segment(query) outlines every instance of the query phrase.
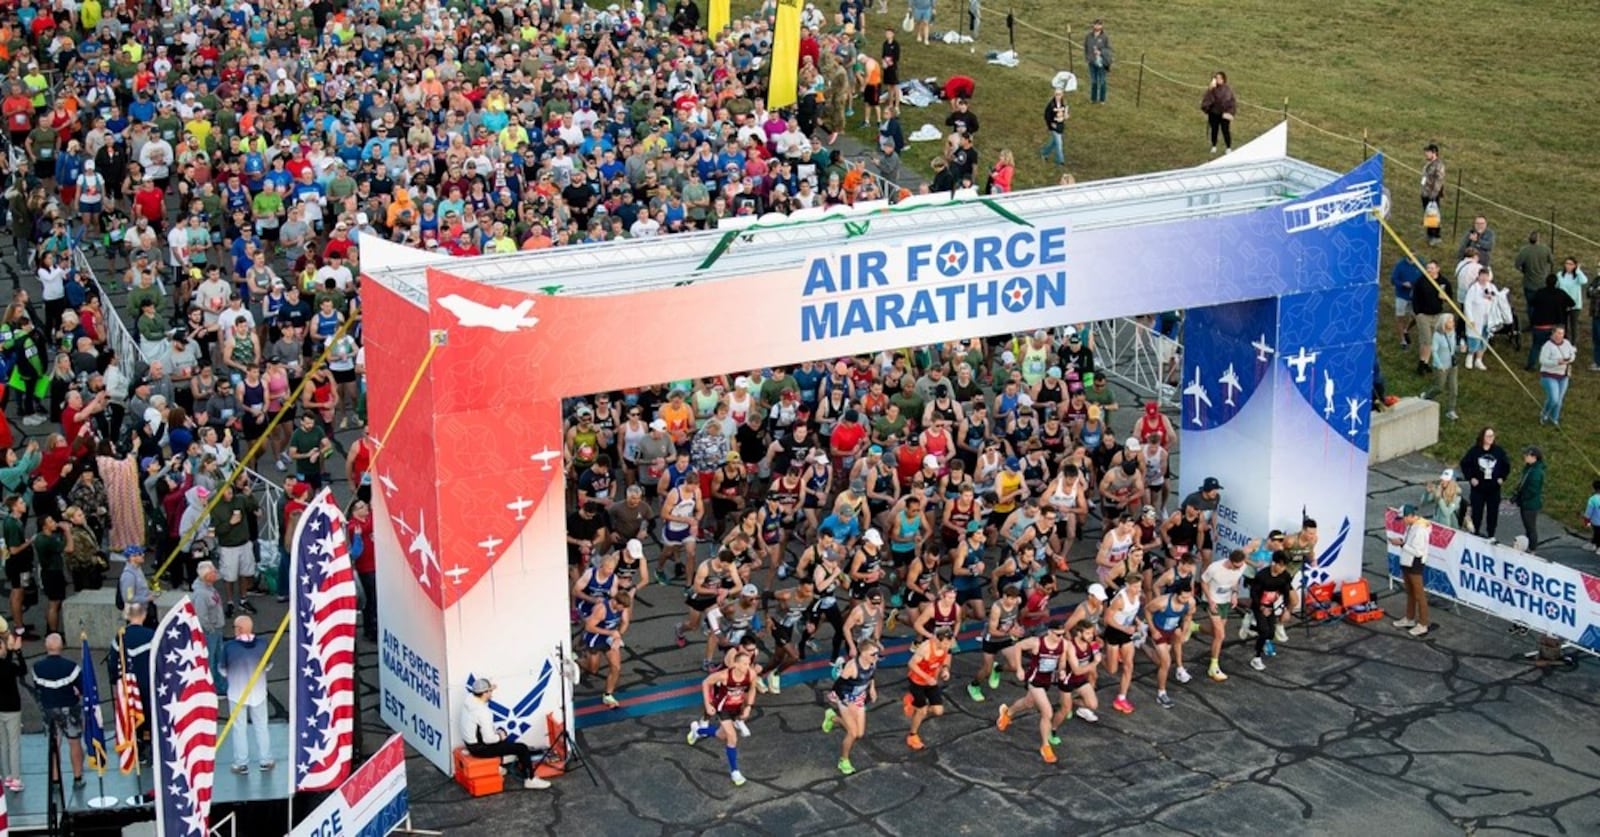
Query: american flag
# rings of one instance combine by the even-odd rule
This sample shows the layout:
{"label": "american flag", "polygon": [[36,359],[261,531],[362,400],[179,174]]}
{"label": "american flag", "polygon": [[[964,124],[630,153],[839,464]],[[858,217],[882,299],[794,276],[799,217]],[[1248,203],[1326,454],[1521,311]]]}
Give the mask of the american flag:
{"label": "american flag", "polygon": [[9,822],[7,806],[4,794],[0,794],[0,837],[8,837],[9,833]]}
{"label": "american flag", "polygon": [[345,519],[330,490],[323,489],[301,516],[294,535],[290,600],[293,608],[293,658],[289,688],[290,734],[295,755],[294,786],[295,791],[322,791],[337,788],[349,774],[353,760],[355,696],[354,668],[356,656],[357,594],[352,563],[347,548]]}
{"label": "american flag", "polygon": [[121,772],[126,775],[138,768],[138,754],[137,730],[144,718],[144,709],[137,679],[124,660],[121,674],[114,686],[114,702],[117,743],[116,747]]}
{"label": "american flag", "polygon": [[155,694],[150,706],[156,751],[154,755],[157,822],[157,834],[163,837],[207,836],[214,774],[218,710],[218,698],[211,679],[206,642],[191,600],[186,596],[180,604],[170,609],[158,627],[151,659],[151,681]]}

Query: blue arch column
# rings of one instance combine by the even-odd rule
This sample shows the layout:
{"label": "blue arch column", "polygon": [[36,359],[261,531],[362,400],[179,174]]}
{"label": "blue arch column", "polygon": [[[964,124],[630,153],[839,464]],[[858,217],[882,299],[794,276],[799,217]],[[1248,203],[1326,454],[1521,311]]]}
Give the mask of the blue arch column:
{"label": "blue arch column", "polygon": [[1224,486],[1214,524],[1217,555],[1276,529],[1300,530],[1303,516],[1317,520],[1320,536],[1316,559],[1308,563],[1310,582],[1355,580],[1360,574],[1366,502],[1368,440],[1377,329],[1376,247],[1372,264],[1341,265],[1351,284],[1308,292],[1191,310],[1185,325],[1182,430],[1181,488],[1185,497],[1212,476]]}

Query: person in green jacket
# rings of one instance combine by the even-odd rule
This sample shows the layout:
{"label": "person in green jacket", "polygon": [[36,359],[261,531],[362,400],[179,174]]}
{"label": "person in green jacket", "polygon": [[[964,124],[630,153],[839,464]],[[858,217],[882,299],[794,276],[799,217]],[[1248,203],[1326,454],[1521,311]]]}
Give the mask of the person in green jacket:
{"label": "person in green jacket", "polygon": [[1546,466],[1541,449],[1536,446],[1529,446],[1523,450],[1524,466],[1517,486],[1511,498],[1514,504],[1518,507],[1528,540],[1528,551],[1535,552],[1539,543],[1537,531],[1538,518],[1543,506],[1543,493],[1545,482]]}

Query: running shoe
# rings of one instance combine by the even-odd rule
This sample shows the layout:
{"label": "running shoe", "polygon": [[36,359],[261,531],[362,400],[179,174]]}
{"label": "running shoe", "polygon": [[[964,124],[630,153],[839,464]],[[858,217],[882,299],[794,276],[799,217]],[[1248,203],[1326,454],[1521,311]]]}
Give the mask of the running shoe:
{"label": "running shoe", "polygon": [[687,743],[693,747],[701,737],[698,730],[699,726],[698,722],[692,722],[689,726],[687,738]]}
{"label": "running shoe", "polygon": [[758,693],[765,694],[769,692],[768,678],[765,675],[754,678],[754,687]]}
{"label": "running shoe", "polygon": [[611,708],[616,708],[619,706],[619,702],[612,693],[606,693],[602,695],[602,703]]}
{"label": "running shoe", "polygon": [[1398,629],[1408,629],[1415,626],[1417,623],[1413,620],[1409,618],[1403,618],[1393,622],[1393,626]]}
{"label": "running shoe", "polygon": [[1256,633],[1253,629],[1253,620],[1248,616],[1240,622],[1239,638],[1246,641],[1254,637]]}
{"label": "running shoe", "polygon": [[1048,738],[1048,743],[1053,747],[1058,746],[1062,743],[1062,739],[1053,731]]}
{"label": "running shoe", "polygon": [[1430,629],[1430,625],[1418,624],[1410,629],[1408,632],[1411,636],[1418,637],[1426,636]]}
{"label": "running shoe", "polygon": [[1181,684],[1187,684],[1193,679],[1192,676],[1185,667],[1181,666],[1176,668],[1175,675],[1175,679]]}
{"label": "running shoe", "polygon": [[976,702],[984,702],[986,699],[981,687],[975,683],[970,683],[967,687],[967,691],[971,699]]}
{"label": "running shoe", "polygon": [[855,770],[849,759],[843,758],[838,761],[837,767],[842,774],[848,776],[853,774]]}
{"label": "running shoe", "polygon": [[773,695],[781,694],[781,677],[779,672],[773,671],[768,678],[768,688]]}
{"label": "running shoe", "polygon": [[746,738],[751,737],[751,732],[744,720],[741,719],[734,721],[735,728],[741,737]]}
{"label": "running shoe", "polygon": [[1003,732],[1007,730],[1012,722],[1008,705],[1001,705],[999,708],[998,718],[996,723],[997,729]]}
{"label": "running shoe", "polygon": [[1264,671],[1266,667],[1265,667],[1264,663],[1260,657],[1253,657],[1249,664],[1252,669],[1256,671]]}
{"label": "running shoe", "polygon": [[1273,639],[1279,643],[1287,643],[1287,635],[1284,627],[1282,624],[1275,626]]}
{"label": "running shoe", "polygon": [[991,690],[997,689],[1000,684],[1001,678],[1001,674],[997,666],[992,668],[988,678],[988,685]]}
{"label": "running shoe", "polygon": [[1158,704],[1165,709],[1172,709],[1175,704],[1168,694],[1167,692],[1162,691],[1157,694],[1156,699]]}
{"label": "running shoe", "polygon": [[1198,631],[1200,626],[1198,622],[1191,622],[1188,631],[1188,639],[1192,639]]}
{"label": "running shoe", "polygon": [[523,781],[523,788],[530,790],[536,790],[547,789],[551,787],[551,783],[545,779],[537,777],[531,777]]}
{"label": "running shoe", "polygon": [[831,733],[834,727],[835,721],[837,717],[837,713],[831,708],[827,708],[824,717],[822,724],[822,731],[826,733]]}
{"label": "running shoe", "polygon": [[1048,764],[1054,764],[1058,761],[1051,745],[1047,744],[1040,748],[1040,753],[1044,762]]}
{"label": "running shoe", "polygon": [[903,706],[903,712],[905,716],[909,717],[913,716],[915,709],[913,703],[913,699],[910,694],[906,694],[903,698],[902,702]]}
{"label": "running shoe", "polygon": [[743,786],[747,781],[743,774],[739,770],[735,770],[730,773],[731,782],[736,786]]}
{"label": "running shoe", "polygon": [[1126,714],[1131,714],[1134,710],[1134,706],[1124,697],[1119,697],[1113,701],[1113,709]]}
{"label": "running shoe", "polygon": [[1084,721],[1090,723],[1097,723],[1099,719],[1097,714],[1091,709],[1084,707],[1080,707],[1075,710],[1075,716]]}
{"label": "running shoe", "polygon": [[908,734],[906,741],[908,748],[914,751],[924,750],[925,746],[918,734]]}
{"label": "running shoe", "polygon": [[682,625],[676,625],[674,630],[675,636],[675,641],[678,648],[683,648],[687,646],[687,642]]}
{"label": "running shoe", "polygon": [[891,609],[897,610],[903,606],[903,599],[901,594],[897,593],[889,597],[889,605]]}
{"label": "running shoe", "polygon": [[891,609],[888,614],[885,620],[884,631],[889,632],[893,631],[896,627],[898,623],[898,609]]}
{"label": "running shoe", "polygon": [[1276,648],[1274,642],[1269,639],[1264,645],[1263,652],[1265,656],[1270,657],[1276,656]]}
{"label": "running shoe", "polygon": [[10,791],[20,793],[25,790],[25,784],[20,778],[12,777],[6,781],[6,788]]}
{"label": "running shoe", "polygon": [[1228,677],[1219,667],[1213,666],[1208,670],[1208,675],[1213,681],[1220,682],[1227,681]]}
{"label": "running shoe", "polygon": [[844,657],[840,657],[833,661],[831,668],[831,678],[837,680],[846,661]]}

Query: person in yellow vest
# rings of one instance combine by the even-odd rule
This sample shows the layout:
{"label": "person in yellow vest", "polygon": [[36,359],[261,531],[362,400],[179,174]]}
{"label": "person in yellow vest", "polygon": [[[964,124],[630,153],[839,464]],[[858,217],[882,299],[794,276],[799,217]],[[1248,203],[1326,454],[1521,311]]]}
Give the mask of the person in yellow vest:
{"label": "person in yellow vest", "polygon": [[121,49],[124,55],[125,59],[128,63],[137,65],[143,62],[145,51],[143,45],[134,39],[129,39],[122,44]]}
{"label": "person in yellow vest", "polygon": [[506,152],[513,152],[522,144],[530,141],[529,134],[522,124],[519,116],[511,115],[511,120],[499,133],[497,139],[502,150]]}
{"label": "person in yellow vest", "polygon": [[196,105],[193,109],[190,120],[185,124],[185,130],[194,137],[196,147],[208,151],[213,148],[210,142],[214,128],[208,117],[206,109],[200,105]]}
{"label": "person in yellow vest", "polygon": [[86,32],[92,32],[101,20],[103,16],[103,9],[99,0],[82,0],[79,6],[79,14],[81,27]]}
{"label": "person in yellow vest", "polygon": [[49,84],[48,80],[36,63],[30,63],[22,79],[24,86],[32,94],[33,106],[37,112],[48,106],[48,95]]}

